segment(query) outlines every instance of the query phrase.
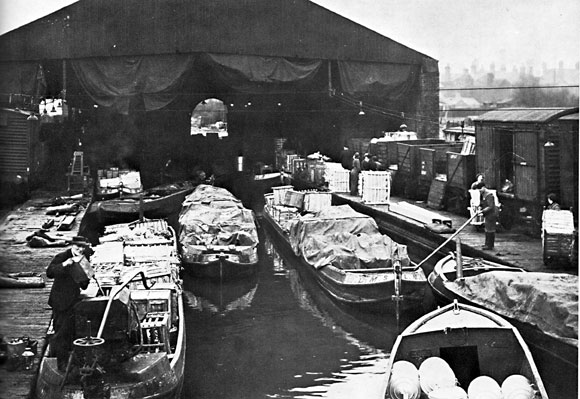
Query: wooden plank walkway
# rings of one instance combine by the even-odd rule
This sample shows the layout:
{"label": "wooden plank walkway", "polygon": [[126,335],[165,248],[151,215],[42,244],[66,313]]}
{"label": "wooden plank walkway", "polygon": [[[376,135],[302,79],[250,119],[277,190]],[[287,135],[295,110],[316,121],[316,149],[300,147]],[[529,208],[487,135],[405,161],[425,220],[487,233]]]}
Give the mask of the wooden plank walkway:
{"label": "wooden plank walkway", "polygon": [[[556,264],[549,267],[544,264],[541,238],[529,236],[515,229],[509,231],[505,230],[496,232],[495,247],[493,251],[484,251],[480,249],[484,243],[485,237],[484,232],[479,230],[475,226],[469,225],[456,235],[461,239],[463,253],[469,256],[475,256],[513,266],[521,267],[529,271],[546,272],[562,272],[578,275],[578,267],[562,264]],[[347,193],[333,193],[333,204],[350,204],[355,210],[373,216],[384,233],[398,235],[403,238],[404,234],[410,243],[423,245],[427,255],[453,234],[437,234],[427,229],[423,223],[415,219],[396,212],[390,211],[389,205],[370,205],[362,203],[361,197],[351,195]],[[390,203],[395,204],[392,209],[402,209],[396,204],[408,202],[440,215],[442,220],[449,219],[455,229],[459,229],[469,218],[444,211],[427,208],[426,203],[417,203],[404,198],[396,197],[390,197]],[[454,249],[455,243],[449,243],[440,252],[440,256]],[[426,251],[429,246],[431,251]],[[391,237],[398,241],[397,237]]]}
{"label": "wooden plank walkway", "polygon": [[[45,270],[54,255],[65,249],[61,247],[53,248],[30,248],[26,243],[26,238],[40,228],[50,216],[46,216],[46,207],[51,199],[60,194],[42,193],[6,214],[0,221],[0,271],[5,273],[26,272],[42,273],[46,283],[45,288],[0,288],[0,333],[6,343],[15,338],[26,336],[38,341],[38,351],[33,369],[28,371],[23,369],[8,372],[6,361],[0,368],[0,396],[12,399],[29,398],[32,393],[41,352],[45,345],[45,335],[51,316],[51,310],[47,303],[53,279],[46,279]],[[46,233],[50,236],[56,238],[69,239],[76,235],[84,210],[82,206],[70,231],[56,231],[56,226]],[[80,203],[85,203],[89,200],[83,199]]]}

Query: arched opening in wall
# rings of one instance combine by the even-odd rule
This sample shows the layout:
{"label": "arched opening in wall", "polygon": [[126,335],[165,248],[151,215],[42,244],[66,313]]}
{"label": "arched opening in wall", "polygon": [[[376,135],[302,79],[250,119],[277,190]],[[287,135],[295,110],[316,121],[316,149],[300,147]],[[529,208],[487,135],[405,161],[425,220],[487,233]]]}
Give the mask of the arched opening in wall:
{"label": "arched opening in wall", "polygon": [[197,104],[192,113],[191,120],[191,135],[203,135],[204,137],[208,134],[217,134],[220,139],[228,136],[227,125],[227,107],[221,100],[214,98],[210,98],[204,100]]}

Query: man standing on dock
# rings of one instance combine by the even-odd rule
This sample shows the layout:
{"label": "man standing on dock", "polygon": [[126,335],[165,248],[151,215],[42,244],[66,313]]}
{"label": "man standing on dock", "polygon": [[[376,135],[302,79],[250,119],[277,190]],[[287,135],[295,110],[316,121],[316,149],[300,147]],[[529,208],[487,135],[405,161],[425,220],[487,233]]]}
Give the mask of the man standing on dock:
{"label": "man standing on dock", "polygon": [[78,260],[84,256],[87,260],[93,252],[87,239],[81,236],[73,237],[72,247],[54,256],[47,269],[46,274],[48,278],[55,278],[49,297],[48,303],[52,309],[52,313],[54,334],[51,340],[52,353],[57,357],[57,363],[59,370],[65,371],[69,354],[71,350],[74,332],[74,307],[80,300],[80,290],[88,288],[89,278],[86,274],[79,272],[80,267]]}
{"label": "man standing on dock", "polygon": [[475,187],[480,191],[480,206],[481,208],[480,213],[484,215],[485,241],[485,245],[481,248],[484,250],[493,250],[494,248],[495,236],[497,220],[497,210],[494,196],[492,191],[488,190],[483,182],[479,182]]}

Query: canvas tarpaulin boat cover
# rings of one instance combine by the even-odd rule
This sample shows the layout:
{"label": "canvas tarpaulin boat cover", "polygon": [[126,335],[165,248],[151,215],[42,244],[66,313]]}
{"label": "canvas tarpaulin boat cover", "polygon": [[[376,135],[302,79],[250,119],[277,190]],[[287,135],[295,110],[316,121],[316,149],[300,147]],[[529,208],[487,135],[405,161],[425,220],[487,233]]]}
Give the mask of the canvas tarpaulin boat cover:
{"label": "canvas tarpaulin boat cover", "polygon": [[566,342],[577,346],[578,338],[578,276],[561,273],[554,273],[495,271],[471,277],[466,277],[463,282],[455,282],[449,285],[450,290],[456,294],[503,316],[536,326],[545,333]]}
{"label": "canvas tarpaulin boat cover", "polygon": [[296,255],[304,257],[308,263],[317,268],[332,265],[341,269],[357,269],[383,267],[391,267],[393,258],[398,255],[403,266],[409,265],[410,261],[407,254],[406,246],[398,244],[387,236],[380,233],[375,220],[370,217],[357,212],[347,205],[327,207],[316,214],[303,216],[291,224],[289,237],[292,248]]}
{"label": "canvas tarpaulin boat cover", "polygon": [[243,246],[255,246],[259,242],[253,211],[243,207],[241,202],[225,189],[206,185],[200,185],[185,199],[179,217],[180,232],[179,237],[181,245],[205,245],[226,246],[230,245]]}

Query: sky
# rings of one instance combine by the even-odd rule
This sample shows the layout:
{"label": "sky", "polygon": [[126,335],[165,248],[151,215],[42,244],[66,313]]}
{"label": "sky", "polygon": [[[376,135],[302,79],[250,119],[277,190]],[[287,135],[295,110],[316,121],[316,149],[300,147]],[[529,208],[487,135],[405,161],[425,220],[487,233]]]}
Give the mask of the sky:
{"label": "sky", "polygon": [[[448,65],[457,71],[471,66],[474,62],[487,68],[493,62],[498,66],[532,66],[539,69],[544,61],[549,68],[555,68],[561,60],[566,68],[573,68],[580,59],[580,0],[312,0],[313,2],[398,42],[438,60],[441,69]],[[0,35],[75,2],[77,0],[0,0]]]}

